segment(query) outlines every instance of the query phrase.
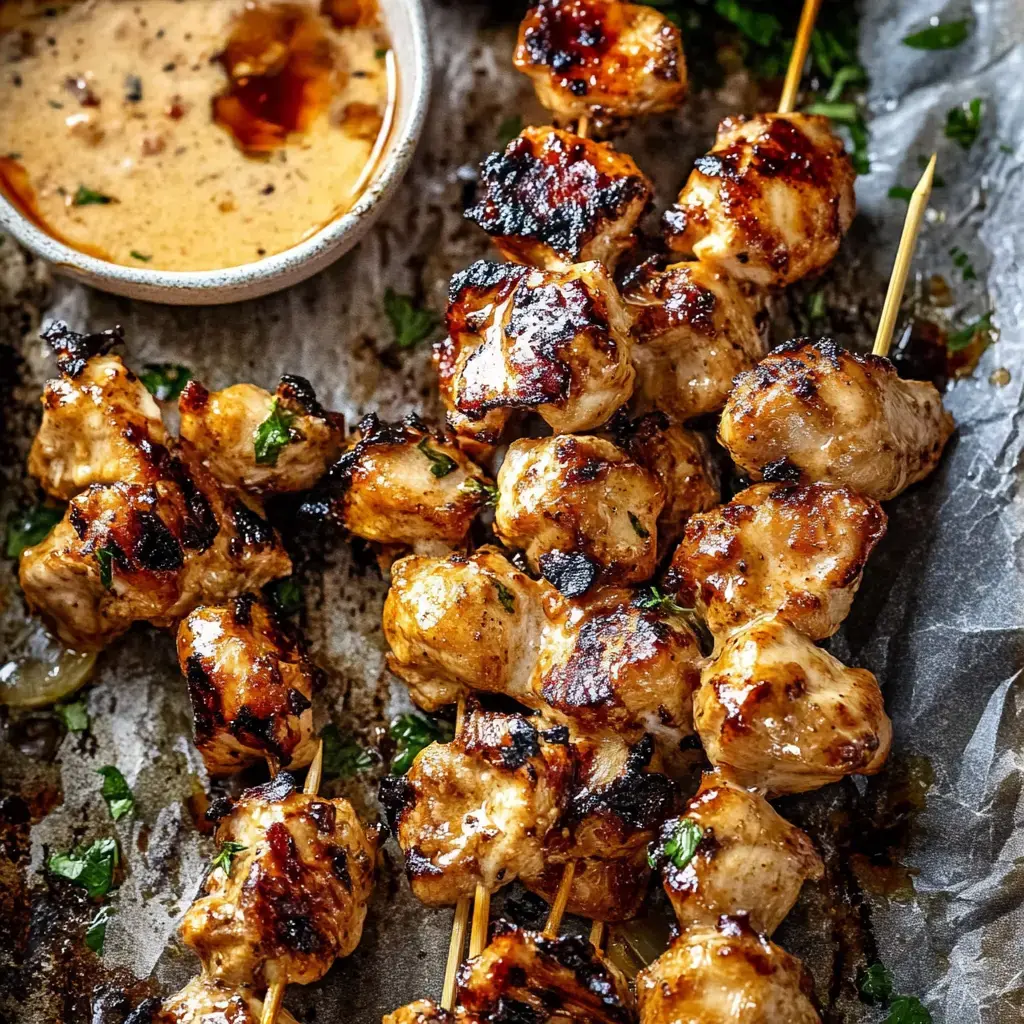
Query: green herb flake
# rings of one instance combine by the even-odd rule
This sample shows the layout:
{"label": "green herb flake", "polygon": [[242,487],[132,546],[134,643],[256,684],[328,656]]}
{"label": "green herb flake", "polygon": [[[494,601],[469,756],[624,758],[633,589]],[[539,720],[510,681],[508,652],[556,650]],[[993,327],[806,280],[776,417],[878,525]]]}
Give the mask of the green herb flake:
{"label": "green herb flake", "polygon": [[507,613],[514,614],[515,610],[515,596],[509,588],[499,581],[495,579],[494,583],[498,596],[500,602]]}
{"label": "green herb flake", "polygon": [[657,868],[660,862],[667,861],[681,871],[688,865],[695,855],[705,832],[699,823],[688,817],[682,817],[674,824],[669,835],[652,844],[648,852],[648,863],[653,868]]}
{"label": "green herb flake", "polygon": [[425,435],[415,447],[430,461],[430,472],[435,478],[442,479],[457,469],[457,462],[449,456],[430,447],[429,443],[430,438]]}
{"label": "green herb flake", "polygon": [[815,291],[807,296],[804,307],[805,313],[809,320],[814,321],[824,319],[827,315],[827,307],[823,291]]}
{"label": "green herb flake", "polygon": [[114,909],[108,905],[104,905],[97,912],[90,922],[85,935],[85,944],[89,949],[98,954],[102,954],[105,938],[106,925]]}
{"label": "green herb flake", "polygon": [[144,254],[134,249],[130,251],[130,256],[134,259],[143,262],[148,262],[152,260],[152,254]]}
{"label": "green herb flake", "polygon": [[498,141],[501,148],[505,147],[523,131],[523,121],[521,115],[515,114],[503,119],[498,128],[497,133]]}
{"label": "green herb flake", "polygon": [[84,732],[89,728],[90,722],[86,703],[83,699],[78,701],[61,704],[57,704],[54,709],[63,722],[68,732]]}
{"label": "green herb flake", "polygon": [[382,60],[386,58],[388,52],[388,48],[384,47],[377,47],[374,52],[375,59]]}
{"label": "green herb flake", "polygon": [[890,971],[880,962],[875,962],[860,972],[857,979],[858,988],[862,999],[871,1004],[887,1004],[892,996],[893,988],[893,977]]}
{"label": "green herb flake", "polygon": [[331,724],[323,729],[320,735],[323,745],[323,773],[326,778],[350,778],[371,768],[374,762],[373,755],[357,743],[351,735],[339,731],[335,725]]}
{"label": "green herb flake", "polygon": [[889,1005],[889,1013],[882,1024],[932,1024],[933,1018],[928,1010],[916,996],[897,996]]}
{"label": "green herb flake", "polygon": [[715,12],[737,27],[745,36],[760,46],[766,47],[771,45],[781,33],[781,23],[772,13],[757,11],[745,6],[737,0],[715,0],[714,7]]}
{"label": "green herb flake", "polygon": [[823,116],[840,123],[849,125],[856,121],[861,115],[857,104],[852,102],[815,102],[804,108],[804,113]]}
{"label": "green herb flake", "polygon": [[8,520],[6,538],[6,555],[10,558],[18,558],[24,550],[37,544],[46,538],[56,524],[62,520],[64,513],[64,507],[46,504],[40,504],[29,510],[11,515]]}
{"label": "green herb flake", "polygon": [[180,395],[188,381],[192,379],[194,373],[187,367],[179,364],[165,363],[150,363],[145,365],[139,377],[143,384],[155,399],[163,402],[176,400]]}
{"label": "green herb flake", "polygon": [[965,349],[973,343],[976,337],[982,334],[991,334],[992,328],[991,319],[992,311],[986,313],[975,321],[948,335],[946,345],[947,351],[953,353]]}
{"label": "green herb flake", "polygon": [[969,150],[975,141],[980,130],[983,110],[983,102],[979,96],[947,111],[945,129],[945,136],[958,144],[965,150]]}
{"label": "green herb flake", "polygon": [[675,615],[684,614],[692,610],[679,605],[673,598],[663,593],[654,585],[645,588],[638,593],[633,602],[634,606],[643,610],[655,611],[662,614]]}
{"label": "green herb flake", "polygon": [[101,794],[106,802],[113,820],[117,821],[133,811],[135,803],[134,796],[123,775],[116,766],[108,765],[97,770],[97,774],[101,775],[103,779]]}
{"label": "green herb flake", "polygon": [[493,484],[476,477],[469,477],[462,485],[460,489],[468,493],[479,495],[484,499],[484,503],[488,505],[496,505],[498,500],[499,494],[497,486]]}
{"label": "green herb flake", "polygon": [[648,539],[650,536],[650,531],[644,527],[640,520],[632,511],[628,511],[628,517],[631,525],[635,533],[642,539]]}
{"label": "green herb flake", "polygon": [[953,262],[955,267],[961,271],[962,278],[965,282],[978,279],[976,272],[970,261],[969,255],[964,251],[955,245],[949,250],[949,254]]}
{"label": "green herb flake", "polygon": [[303,607],[303,593],[301,585],[295,577],[288,577],[269,583],[266,589],[268,597],[275,609],[281,614],[286,616],[293,615]]}
{"label": "green herb flake", "polygon": [[419,752],[431,744],[437,742],[450,742],[454,735],[454,730],[449,723],[429,719],[422,715],[414,713],[406,713],[398,716],[393,720],[389,728],[389,735],[396,744],[396,753],[391,762],[390,770],[393,775],[404,775],[408,771]]}
{"label": "green herb flake", "polygon": [[107,894],[113,886],[115,871],[119,861],[119,853],[116,840],[111,837],[94,841],[89,847],[77,847],[68,854],[59,853],[51,855],[47,861],[48,871],[86,889],[90,897],[101,897]]}
{"label": "green herb flake", "polygon": [[904,45],[915,49],[926,50],[942,50],[955,48],[962,44],[967,38],[969,34],[969,22],[965,19],[941,24],[934,24],[923,30],[904,37],[902,41]]}
{"label": "green herb flake", "polygon": [[219,869],[224,871],[226,875],[230,876],[234,859],[238,854],[248,849],[246,845],[233,841],[226,841],[219,846],[217,853],[211,862],[211,871]]}
{"label": "green herb flake", "polygon": [[73,206],[100,205],[106,205],[118,201],[110,196],[89,188],[84,185],[80,184],[77,189],[72,199]]}
{"label": "green herb flake", "polygon": [[113,572],[114,552],[113,548],[103,547],[95,550],[94,555],[99,567],[100,581],[102,586],[106,589],[111,589],[113,580]]}
{"label": "green herb flake", "polygon": [[913,195],[913,188],[902,186],[893,186],[888,191],[888,198],[904,200],[909,202]]}
{"label": "green herb flake", "polygon": [[275,466],[281,452],[291,441],[290,426],[295,417],[292,413],[280,408],[279,401],[275,395],[271,401],[268,416],[256,429],[253,434],[255,460],[257,464]]}
{"label": "green herb flake", "polygon": [[399,349],[406,350],[410,349],[429,336],[438,325],[440,319],[430,310],[416,307],[411,297],[399,294],[389,287],[385,293],[383,304],[384,310],[390,321],[394,331],[395,343]]}

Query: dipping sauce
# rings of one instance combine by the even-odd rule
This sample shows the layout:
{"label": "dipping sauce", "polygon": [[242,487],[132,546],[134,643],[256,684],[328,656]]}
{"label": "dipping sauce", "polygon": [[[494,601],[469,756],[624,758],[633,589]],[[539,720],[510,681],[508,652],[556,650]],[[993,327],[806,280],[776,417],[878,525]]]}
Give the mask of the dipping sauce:
{"label": "dipping sauce", "polygon": [[120,264],[170,270],[208,270],[241,265],[292,247],[349,209],[368,182],[386,138],[394,96],[395,69],[373,0],[330,0],[280,3],[237,0],[101,0],[59,5],[11,0],[0,2],[0,190],[44,230],[74,248]]}

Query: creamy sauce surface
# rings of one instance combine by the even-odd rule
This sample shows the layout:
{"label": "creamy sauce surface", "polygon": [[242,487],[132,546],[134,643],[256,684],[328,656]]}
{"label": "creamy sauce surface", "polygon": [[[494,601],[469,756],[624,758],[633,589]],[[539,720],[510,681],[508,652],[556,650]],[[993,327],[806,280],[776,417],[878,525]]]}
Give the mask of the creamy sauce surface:
{"label": "creamy sauce surface", "polygon": [[325,0],[321,3],[247,3],[243,0],[89,0],[64,6],[9,0],[0,6],[0,189],[43,228],[72,247],[124,265],[174,270],[204,270],[237,266],[292,247],[350,208],[369,179],[390,102],[388,45],[371,0]]}

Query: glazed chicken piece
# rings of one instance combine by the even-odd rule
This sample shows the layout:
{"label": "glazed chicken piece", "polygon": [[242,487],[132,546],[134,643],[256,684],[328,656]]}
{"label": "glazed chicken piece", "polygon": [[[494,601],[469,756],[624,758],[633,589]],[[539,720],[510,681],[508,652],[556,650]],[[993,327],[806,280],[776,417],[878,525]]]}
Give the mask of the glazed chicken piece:
{"label": "glazed chicken piece", "polygon": [[657,524],[666,493],[655,475],[636,463],[611,441],[599,437],[557,435],[545,438],[516,440],[509,448],[498,475],[498,495],[494,530],[506,546],[523,549],[531,571],[542,574],[567,597],[580,596],[593,582],[628,583],[649,579],[655,573],[658,545]]}
{"label": "glazed chicken piece", "polygon": [[344,426],[340,415],[323,410],[308,379],[286,374],[273,394],[253,384],[240,383],[212,393],[194,378],[186,385],[179,399],[181,437],[218,479],[227,486],[263,496],[308,490],[322,478],[341,450]]}
{"label": "glazed chicken piece", "polygon": [[860,356],[844,350],[829,338],[814,342],[801,337],[775,349],[752,370],[739,376],[719,423],[719,438],[737,464],[755,479],[817,481],[848,487],[879,501],[889,500],[933,471],[954,428],[953,419],[943,406],[940,395],[932,383],[902,380],[889,360],[871,355]]}
{"label": "glazed chicken piece", "polygon": [[193,903],[182,921],[182,939],[198,953],[207,976],[229,985],[270,985],[279,979],[303,985],[321,979],[336,958],[349,955],[359,943],[373,881],[377,836],[364,830],[350,804],[342,799],[328,799],[295,791],[293,778],[284,771],[264,786],[245,791],[231,813],[219,825],[216,838],[221,848],[236,851],[212,870],[205,884],[206,894]]}
{"label": "glazed chicken piece", "polygon": [[522,874],[538,874],[544,863],[543,840],[566,806],[574,765],[565,727],[544,728],[522,715],[482,711],[473,701],[467,708],[462,730],[450,744],[434,743],[420,752],[406,776],[389,776],[382,780],[380,798],[387,811],[390,826],[406,856],[406,867],[413,893],[427,905],[447,905],[473,893],[479,884],[491,892]]}
{"label": "glazed chicken piece", "polygon": [[124,364],[119,356],[107,354],[110,347],[124,339],[120,327],[99,334],[83,335],[69,330],[64,322],[54,322],[42,334],[56,354],[60,377],[46,381],[42,398],[43,418],[29,455],[28,469],[49,495],[67,501],[91,485],[148,480],[153,474],[153,446],[165,446],[167,439],[159,408],[141,381]]}
{"label": "glazed chicken piece", "polygon": [[827,117],[797,113],[729,117],[720,123],[714,147],[697,161],[674,206],[665,213],[664,224],[668,246],[716,266],[736,280],[781,288],[823,269],[834,257],[855,213],[855,171],[840,139],[833,133]]}
{"label": "glazed chicken piece", "polygon": [[[156,1010],[151,1017],[144,1018],[151,1024],[260,1024],[264,1003],[245,987],[233,988],[203,976],[192,979],[182,990],[167,998]],[[281,1007],[276,1018],[281,1024],[296,1024],[295,1018],[286,1010]],[[127,1020],[133,1021],[137,1018],[133,1012]]]}
{"label": "glazed chicken piece", "polygon": [[622,295],[633,318],[633,359],[637,374],[632,405],[637,412],[659,411],[680,423],[722,409],[729,395],[735,375],[754,366],[767,350],[755,323],[753,307],[734,280],[708,262],[693,261],[673,264],[660,271],[652,261],[641,265],[628,280]]}
{"label": "glazed chicken piece", "polygon": [[430,999],[419,999],[388,1014],[382,1018],[382,1024],[452,1024],[453,1019],[452,1015]]}
{"label": "glazed chicken piece", "polygon": [[609,428],[612,439],[632,460],[648,469],[660,482],[665,492],[665,503],[657,520],[658,560],[671,551],[682,537],[688,520],[696,513],[712,508],[720,502],[719,474],[712,461],[708,443],[702,435],[670,421],[664,414],[654,412],[631,421],[627,416],[616,417]]}
{"label": "glazed chicken piece", "polygon": [[617,152],[610,144],[595,141],[551,127],[528,127],[501,152],[491,154],[484,163],[480,175],[481,198],[476,205],[465,214],[487,233],[505,259],[547,270],[566,271],[575,263],[599,261],[611,272],[622,253],[636,245],[635,227],[653,197],[653,186],[629,155]]}
{"label": "glazed chicken piece", "polygon": [[792,1024],[821,1024],[812,1001],[813,985],[800,962],[764,937],[753,932],[743,918],[723,918],[717,925],[690,928],[674,941],[668,950],[637,977],[637,995],[640,1011],[640,1024]]}
{"label": "glazed chicken piece", "polygon": [[279,767],[297,768],[309,764],[315,751],[311,701],[318,671],[310,661],[296,631],[279,621],[265,603],[251,594],[245,594],[223,605],[205,606],[192,611],[181,623],[176,634],[179,664],[186,679],[194,716],[195,742],[211,775],[231,774],[264,759]]}
{"label": "glazed chicken piece", "polygon": [[496,548],[482,547],[468,555],[454,554],[445,559],[411,556],[397,561],[392,568],[392,584],[384,605],[383,630],[390,649],[387,666],[408,685],[415,703],[429,712],[457,701],[467,690],[478,690],[503,694],[526,703],[531,695],[530,682],[545,621],[542,598],[551,589],[517,570]]}
{"label": "glazed chicken piece", "polygon": [[664,15],[648,6],[608,0],[543,0],[522,19],[513,65],[532,79],[540,103],[551,111],[556,123],[564,124],[589,116],[600,129],[623,119],[671,110],[683,102],[687,89],[686,67],[679,30]]}
{"label": "glazed chicken piece", "polygon": [[374,413],[364,418],[346,450],[331,471],[331,514],[351,533],[377,544],[410,548],[420,554],[442,554],[463,545],[476,515],[489,500],[495,489],[488,476],[464,455],[447,433],[433,433],[413,414],[400,423],[382,423]]}
{"label": "glazed chicken piece", "polygon": [[771,795],[805,792],[834,782],[849,774],[875,774],[887,760],[892,736],[891,724],[884,710],[882,695],[875,677],[864,669],[850,669],[780,619],[763,616],[733,633],[704,671],[702,685],[693,698],[695,726],[711,764],[726,771],[737,783]]}
{"label": "glazed chicken piece", "polygon": [[[704,774],[699,791],[688,804],[684,817],[670,819],[662,826],[659,841],[653,852],[661,871],[664,887],[683,931],[695,926],[714,928],[722,915],[746,915],[754,930],[770,936],[792,908],[806,879],[820,879],[824,867],[808,835],[781,817],[762,796],[731,783],[717,771]],[[698,846],[688,859],[689,842],[699,836]]]}
{"label": "glazed chicken piece", "polygon": [[608,272],[599,262],[580,263],[563,272],[534,270],[516,265],[479,261],[453,278],[447,315],[448,335],[435,350],[441,396],[447,408],[450,423],[469,454],[491,451],[516,413],[538,412],[556,433],[582,432],[601,426],[632,394],[634,372],[631,361],[630,319]]}
{"label": "glazed chicken piece", "polygon": [[627,982],[620,972],[604,960],[584,938],[569,935],[553,938],[500,921],[495,926],[493,939],[480,955],[464,962],[458,970],[456,1020],[468,1024],[497,1024],[502,1021],[538,1022],[551,1021],[560,1024],[631,1024],[635,1019],[634,1003]]}
{"label": "glazed chicken piece", "polygon": [[879,503],[848,488],[822,484],[759,484],[739,492],[729,503],[691,518],[666,578],[666,585],[684,606],[694,607],[716,637],[721,638],[763,614],[776,615],[815,641],[832,635],[847,616],[869,555],[885,532],[887,518]]}
{"label": "glazed chicken piece", "polygon": [[21,553],[20,582],[30,609],[41,615],[67,645],[80,650],[98,650],[127,630],[134,621],[147,621],[159,627],[170,627],[200,604],[222,602],[291,573],[291,563],[278,535],[249,500],[226,493],[203,469],[189,467],[161,448],[158,478],[150,484],[119,483],[93,486],[72,499],[64,517],[44,540]]}

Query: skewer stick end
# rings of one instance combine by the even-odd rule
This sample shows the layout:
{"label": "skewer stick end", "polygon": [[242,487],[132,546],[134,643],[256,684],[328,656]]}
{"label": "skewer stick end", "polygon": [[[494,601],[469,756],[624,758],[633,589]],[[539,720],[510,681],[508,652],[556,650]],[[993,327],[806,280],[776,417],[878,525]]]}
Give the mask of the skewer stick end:
{"label": "skewer stick end", "polygon": [[274,982],[268,989],[263,1004],[263,1009],[261,1017],[261,1024],[275,1024],[280,1010],[287,982],[282,979]]}
{"label": "skewer stick end", "polygon": [[550,911],[544,931],[544,935],[548,938],[553,938],[557,936],[570,897],[576,869],[576,861],[570,861],[566,863],[561,881]]}

